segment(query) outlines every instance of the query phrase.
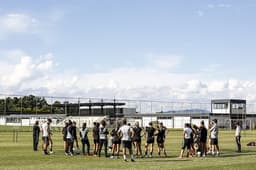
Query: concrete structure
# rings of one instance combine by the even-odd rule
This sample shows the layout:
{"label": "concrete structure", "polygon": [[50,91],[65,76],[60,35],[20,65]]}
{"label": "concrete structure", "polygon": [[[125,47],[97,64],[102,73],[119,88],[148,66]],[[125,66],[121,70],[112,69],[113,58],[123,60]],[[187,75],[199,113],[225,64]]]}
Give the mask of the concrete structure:
{"label": "concrete structure", "polygon": [[241,124],[245,124],[246,116],[247,118],[246,107],[246,100],[230,99],[223,99],[219,100],[212,100],[211,103],[211,115],[210,119],[212,120],[217,118],[219,126],[225,128],[234,128],[236,123],[236,122],[240,122]]}

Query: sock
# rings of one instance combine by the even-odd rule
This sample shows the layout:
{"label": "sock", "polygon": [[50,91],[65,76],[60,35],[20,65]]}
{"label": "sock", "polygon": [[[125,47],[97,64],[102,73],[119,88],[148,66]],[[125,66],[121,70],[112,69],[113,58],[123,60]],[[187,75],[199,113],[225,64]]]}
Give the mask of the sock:
{"label": "sock", "polygon": [[126,160],[126,155],[123,155],[124,160]]}
{"label": "sock", "polygon": [[132,159],[134,159],[134,155],[132,153],[131,158]]}

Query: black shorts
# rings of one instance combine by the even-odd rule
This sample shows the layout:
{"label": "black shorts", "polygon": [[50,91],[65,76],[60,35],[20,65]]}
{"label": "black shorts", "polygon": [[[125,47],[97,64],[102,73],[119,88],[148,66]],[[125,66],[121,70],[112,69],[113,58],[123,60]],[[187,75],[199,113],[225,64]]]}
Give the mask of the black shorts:
{"label": "black shorts", "polygon": [[218,139],[216,138],[211,138],[211,145],[218,145]]}
{"label": "black shorts", "polygon": [[207,144],[207,138],[200,138],[200,142],[205,144],[206,142]]}
{"label": "black shorts", "polygon": [[66,143],[67,140],[65,136],[63,136],[63,141],[65,141]]}
{"label": "black shorts", "polygon": [[132,149],[132,142],[130,141],[122,141],[123,147],[124,148]]}
{"label": "black shorts", "polygon": [[134,142],[142,143],[141,142],[141,138],[134,138]]}
{"label": "black shorts", "polygon": [[191,147],[191,139],[184,139],[184,143],[183,144],[182,149],[186,149],[187,147],[188,151]]}
{"label": "black shorts", "polygon": [[147,144],[154,144],[155,141],[153,137],[151,137],[147,139]]}
{"label": "black shorts", "polygon": [[121,144],[121,140],[113,140],[113,144]]}
{"label": "black shorts", "polygon": [[94,144],[99,144],[100,143],[99,139],[94,139]]}
{"label": "black shorts", "polygon": [[164,138],[157,138],[157,143],[159,144],[163,144],[164,142]]}
{"label": "black shorts", "polygon": [[49,137],[42,137],[43,143],[44,144],[49,145]]}

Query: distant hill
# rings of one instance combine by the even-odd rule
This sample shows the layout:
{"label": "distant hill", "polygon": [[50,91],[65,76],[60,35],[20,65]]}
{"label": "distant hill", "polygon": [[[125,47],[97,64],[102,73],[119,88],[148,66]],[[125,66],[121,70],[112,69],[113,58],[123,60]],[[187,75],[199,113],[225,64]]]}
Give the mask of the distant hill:
{"label": "distant hill", "polygon": [[173,114],[171,113],[175,114],[173,113],[178,114],[191,113],[192,114],[205,113],[207,113],[205,114],[210,113],[210,111],[202,109],[186,109],[184,110],[173,110],[164,112],[160,112],[158,113],[167,114]]}

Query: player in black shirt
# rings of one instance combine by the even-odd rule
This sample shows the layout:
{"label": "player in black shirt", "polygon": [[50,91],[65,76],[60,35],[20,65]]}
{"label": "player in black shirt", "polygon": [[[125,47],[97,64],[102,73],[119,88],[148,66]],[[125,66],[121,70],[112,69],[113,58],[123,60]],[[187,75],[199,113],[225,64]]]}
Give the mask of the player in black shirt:
{"label": "player in black shirt", "polygon": [[167,130],[166,127],[164,127],[162,122],[161,122],[158,127],[157,132],[157,138],[158,150],[158,154],[159,158],[161,154],[161,149],[164,153],[165,157],[167,157],[167,156],[164,143],[165,143],[165,139]]}
{"label": "player in black shirt", "polygon": [[149,157],[152,157],[153,153],[154,142],[155,138],[154,140],[155,132],[155,127],[154,129],[153,125],[151,121],[149,124],[149,127],[146,127],[146,137],[145,152],[145,157],[147,157],[148,152],[148,148],[150,145],[150,153]]}
{"label": "player in black shirt", "polygon": [[207,141],[207,130],[204,124],[204,121],[201,121],[200,128],[200,142],[201,150],[200,148],[201,152],[201,154],[204,158],[207,153],[207,149],[206,145]]}
{"label": "player in black shirt", "polygon": [[79,147],[78,143],[77,132],[76,122],[74,121],[73,120],[72,127],[72,132],[74,143],[76,146],[76,151],[79,151]]}
{"label": "player in black shirt", "polygon": [[113,129],[110,134],[112,137],[112,154],[111,158],[115,158],[115,154],[116,154],[116,158],[120,158],[119,157],[120,148],[121,140],[119,136],[119,132],[118,134],[120,127],[120,123],[117,123],[117,124],[116,128]]}
{"label": "player in black shirt", "polygon": [[138,158],[139,154],[141,158],[142,156],[141,141],[141,137],[142,137],[141,135],[142,129],[143,128],[139,127],[139,122],[136,122],[135,125],[134,129],[133,127],[134,135],[133,140],[135,144],[136,155]]}
{"label": "player in black shirt", "polygon": [[97,155],[99,146],[99,128],[100,124],[98,122],[94,122],[93,133],[94,147],[94,155]]}
{"label": "player in black shirt", "polygon": [[38,145],[40,132],[39,121],[36,121],[33,127],[33,147],[34,151],[37,151],[38,149]]}
{"label": "player in black shirt", "polygon": [[63,137],[64,145],[64,151],[66,151],[67,147],[67,138],[66,140],[67,134],[67,128],[69,124],[67,123],[69,122],[65,122],[65,125],[62,130]]}

